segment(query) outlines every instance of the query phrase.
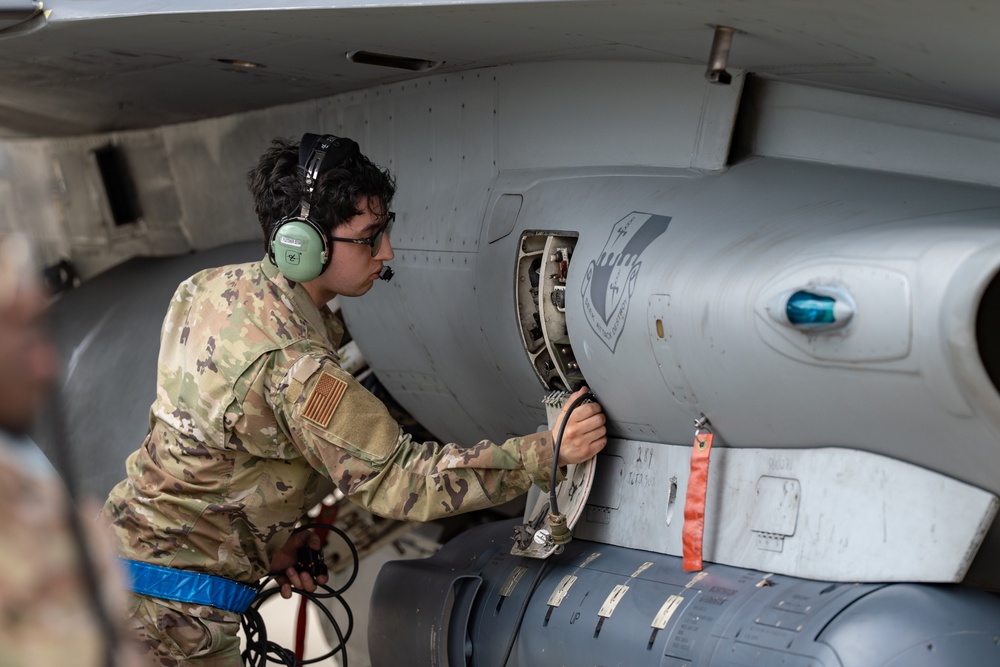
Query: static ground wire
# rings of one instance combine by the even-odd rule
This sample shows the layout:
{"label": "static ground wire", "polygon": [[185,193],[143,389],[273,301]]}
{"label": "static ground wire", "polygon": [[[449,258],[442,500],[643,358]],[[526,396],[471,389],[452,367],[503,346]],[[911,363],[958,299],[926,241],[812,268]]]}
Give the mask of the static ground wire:
{"label": "static ground wire", "polygon": [[[293,588],[293,592],[314,603],[320,610],[335,632],[338,642],[331,650],[320,656],[299,661],[293,651],[268,640],[265,623],[259,609],[269,599],[280,592],[280,586],[267,586],[274,578],[274,574],[264,579],[264,587],[254,598],[242,616],[241,623],[246,639],[246,647],[241,656],[246,667],[264,667],[270,663],[294,667],[316,663],[333,657],[339,653],[341,667],[348,667],[346,644],[352,634],[354,626],[353,614],[343,595],[355,581],[359,571],[360,561],[357,549],[346,533],[333,525],[322,523],[309,523],[296,528],[292,534],[305,530],[317,528],[332,531],[341,537],[349,547],[352,555],[352,572],[347,582],[336,590],[327,585],[317,585],[317,591],[312,593]],[[347,629],[344,633],[332,612],[322,603],[323,599],[335,599],[347,614]]]}
{"label": "static ground wire", "polygon": [[[550,511],[553,515],[558,514],[558,508],[556,494],[559,453],[565,427],[573,411],[587,400],[596,401],[596,397],[590,392],[577,397],[569,406],[557,433],[554,445],[553,462],[550,481]],[[519,633],[520,627],[529,604],[537,588],[550,566],[551,560],[545,559],[540,566],[534,577],[518,612],[517,619],[500,663],[500,667],[506,667]]]}
{"label": "static ground wire", "polygon": [[513,648],[517,640],[522,623],[528,606],[537,588],[550,566],[550,559],[544,559],[541,564],[533,579],[521,605],[512,631],[504,652],[501,662],[498,663],[499,667],[506,667],[510,658]]}

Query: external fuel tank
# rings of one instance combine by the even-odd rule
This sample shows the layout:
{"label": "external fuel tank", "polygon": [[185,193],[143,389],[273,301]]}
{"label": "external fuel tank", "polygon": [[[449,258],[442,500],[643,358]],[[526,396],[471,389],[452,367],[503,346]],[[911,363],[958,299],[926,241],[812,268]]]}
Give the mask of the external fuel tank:
{"label": "external fuel tank", "polygon": [[982,591],[946,585],[825,583],[712,564],[700,572],[683,572],[678,558],[584,541],[573,541],[562,554],[545,561],[509,555],[510,523],[497,523],[470,531],[428,560],[391,562],[384,567],[374,590],[369,639],[373,666],[394,665],[403,654],[413,667],[575,666],[626,667],[727,667],[746,666],[833,667],[991,665],[999,661],[1000,599]]}

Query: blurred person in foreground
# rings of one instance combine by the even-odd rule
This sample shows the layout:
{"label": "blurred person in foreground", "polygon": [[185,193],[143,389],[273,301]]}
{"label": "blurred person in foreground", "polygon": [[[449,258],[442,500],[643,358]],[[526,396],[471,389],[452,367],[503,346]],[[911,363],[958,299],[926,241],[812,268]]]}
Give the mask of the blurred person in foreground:
{"label": "blurred person in foreground", "polygon": [[[46,296],[27,241],[17,236],[0,236],[0,667],[93,667],[109,665],[133,667],[140,665],[135,644],[124,641],[118,629],[124,609],[123,583],[110,549],[90,518],[82,518],[54,469],[27,435],[57,374],[56,354],[45,329]],[[85,516],[94,517],[98,508],[93,504],[82,509]]]}

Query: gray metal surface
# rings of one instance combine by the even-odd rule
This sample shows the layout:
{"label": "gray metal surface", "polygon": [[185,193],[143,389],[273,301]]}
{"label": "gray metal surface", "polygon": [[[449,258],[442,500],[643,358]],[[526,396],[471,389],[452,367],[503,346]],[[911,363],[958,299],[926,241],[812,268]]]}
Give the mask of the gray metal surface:
{"label": "gray metal surface", "polygon": [[[23,24],[23,2],[0,16],[0,136],[23,138],[0,143],[0,230],[28,233],[46,264],[69,258],[87,283],[57,302],[54,323],[68,372],[67,416],[83,491],[102,497],[145,432],[160,319],[175,283],[200,266],[258,257],[259,240],[243,176],[271,138],[322,130],[350,136],[398,177],[395,279],[343,308],[364,357],[397,399],[434,433],[464,443],[533,431],[545,421],[541,386],[521,343],[514,293],[517,246],[525,230],[571,234],[578,239],[567,279],[566,323],[577,362],[608,413],[612,435],[658,460],[655,495],[602,482],[595,491],[590,534],[616,565],[586,573],[544,625],[548,599],[574,551],[548,565],[511,560],[507,534],[467,543],[461,559],[488,583],[457,601],[479,629],[474,646],[456,635],[449,660],[499,658],[526,613],[510,664],[661,664],[913,665],[996,664],[997,600],[958,588],[872,585],[826,588],[823,580],[878,579],[896,561],[899,577],[958,578],[975,551],[977,526],[1000,490],[1000,349],[995,345],[1000,267],[1000,183],[993,168],[1000,139],[1000,74],[982,65],[982,49],[993,42],[1000,8],[988,3],[846,0],[790,4],[783,1],[446,3],[298,3],[296,8],[223,0],[172,3],[55,0]],[[706,540],[707,553],[768,570],[809,573],[817,583],[774,577],[708,565],[721,590],[704,589],[669,556],[625,547],[673,551],[682,509],[668,499],[698,416],[705,414],[717,432],[713,495],[720,518]],[[803,287],[846,289],[858,309],[849,326],[835,334],[803,334],[773,317],[777,295]],[[135,182],[143,219],[116,226],[93,152],[109,146],[120,149]],[[713,87],[703,80],[714,26],[736,27],[728,64],[734,85]],[[414,72],[350,63],[344,54],[357,48],[444,61],[437,70]],[[999,527],[988,533],[965,582],[1000,589]],[[189,255],[162,263],[131,258],[208,249],[246,240],[246,256]],[[623,460],[603,473],[647,481],[649,472]],[[788,614],[777,594],[794,589],[812,604]],[[669,224],[632,248],[632,233],[653,219]],[[384,664],[400,664],[396,641],[380,641]],[[873,509],[842,499],[853,488]],[[786,620],[803,616],[808,630],[789,630]],[[411,637],[421,656],[430,644],[427,635]],[[400,600],[395,584],[379,613]],[[849,605],[843,590],[869,592]],[[600,264],[612,252],[626,269]],[[826,631],[809,624],[828,611]]]}
{"label": "gray metal surface", "polygon": [[[991,666],[1000,659],[996,637],[1000,629],[1000,597],[966,588],[924,585],[833,584],[711,564],[701,572],[683,572],[679,558],[577,540],[548,562],[509,556],[506,547],[513,523],[503,521],[467,532],[426,561],[387,564],[380,573],[373,593],[369,630],[373,666],[398,665],[398,655],[415,656],[416,664],[481,667],[551,665],[625,665],[722,667],[791,665],[799,667]],[[400,594],[416,581],[422,581],[417,594]]]}
{"label": "gray metal surface", "polygon": [[[481,250],[477,292],[500,296],[480,306],[483,328],[495,350],[518,337],[511,292],[516,245],[521,231],[540,229],[580,233],[566,288],[569,331],[583,371],[622,437],[683,445],[693,437],[693,420],[704,413],[711,419],[722,442],[731,446],[847,446],[885,453],[987,488],[995,485],[998,393],[973,383],[987,376],[955,363],[952,354],[976,354],[974,338],[961,341],[946,328],[957,319],[968,337],[977,314],[974,305],[945,297],[950,284],[974,300],[991,280],[1000,262],[995,246],[1000,199],[995,191],[800,163],[758,160],[735,166],[723,174],[702,177],[664,170],[659,175],[606,171],[603,176],[562,172],[524,175],[524,203],[513,233]],[[615,349],[606,345],[588,321],[582,294],[590,262],[598,259],[614,228],[632,210],[672,217],[669,228],[644,251]],[[863,304],[851,333],[830,339],[780,332],[756,313],[757,304],[792,284],[827,277],[850,284]],[[883,284],[854,269],[890,269],[906,283],[898,305],[865,300],[868,291]],[[526,354],[509,351],[502,366],[525,404],[536,401]],[[851,351],[853,345],[883,346],[900,334],[909,342],[904,352],[885,359]],[[973,261],[982,249],[995,266],[980,266],[975,280],[959,275],[962,261]],[[797,343],[817,345],[840,340],[844,353],[830,358],[798,348]],[[903,308],[901,317],[882,317],[890,306]],[[664,339],[656,334],[655,319],[664,321]]]}
{"label": "gray metal surface", "polygon": [[[704,555],[708,561],[808,578],[841,581],[904,581],[956,583],[962,581],[997,510],[997,496],[949,477],[891,458],[862,451],[831,448],[797,449],[763,449],[715,447],[712,451],[705,511]],[[575,533],[582,539],[681,556],[685,505],[689,486],[691,445],[668,445],[613,439],[598,458],[595,486]]]}
{"label": "gray metal surface", "polygon": [[171,295],[182,280],[204,268],[255,260],[264,255],[259,241],[222,246],[210,251],[166,258],[136,258],[59,297],[50,310],[50,323],[61,360],[61,414],[44,413],[38,423],[36,439],[47,454],[57,445],[50,430],[53,418],[65,421],[71,458],[77,488],[86,495],[103,501],[112,486],[123,479],[125,458],[139,447],[149,428],[148,414],[155,395],[159,332]]}
{"label": "gray metal surface", "polygon": [[738,0],[680,3],[623,0],[616,2],[388,2],[296,2],[294,9],[280,3],[215,0],[164,3],[103,0],[50,0],[30,24],[8,26],[0,34],[0,75],[5,93],[0,109],[0,124],[9,136],[61,136],[159,126],[287,104],[371,86],[377,82],[411,80],[425,73],[349,62],[345,54],[361,50],[444,62],[438,71],[458,71],[513,62],[579,59],[695,63],[706,69],[716,23],[736,28],[729,59],[730,72],[752,71],[764,77],[867,92],[996,114],[1000,109],[1000,75],[982,64],[984,50],[992,41],[1000,10],[991,2],[924,1],[919,12],[904,0],[791,3],[774,0],[746,3]]}
{"label": "gray metal surface", "polygon": [[[1000,415],[994,343],[997,300],[987,298],[985,318],[978,312],[983,295],[997,292],[1000,196],[978,155],[990,155],[1000,126],[997,119],[792,85],[717,89],[703,81],[703,65],[621,60],[543,61],[533,61],[393,82],[263,111],[148,130],[7,142],[0,146],[0,227],[26,230],[39,244],[45,262],[70,257],[88,281],[128,257],[209,248],[231,239],[258,239],[243,176],[270,138],[319,130],[350,135],[398,176],[395,280],[343,305],[346,319],[372,369],[417,419],[443,438],[464,443],[533,431],[545,421],[541,386],[521,344],[514,293],[517,246],[525,230],[577,235],[567,282],[567,323],[577,362],[609,415],[612,434],[625,440],[681,449],[691,442],[693,419],[705,413],[717,431],[716,447],[751,451],[780,463],[783,453],[831,449],[850,453],[796,483],[809,498],[843,482],[836,476],[861,450],[920,467],[949,481],[900,493],[885,484],[887,525],[918,524],[920,536],[936,527],[900,501],[915,491],[946,507],[964,483],[996,495],[1000,477],[997,440]],[[775,296],[795,287],[828,284],[847,289],[859,308],[849,327],[832,336],[792,331],[771,316]],[[111,143],[133,164],[144,218],[131,226],[114,225],[91,152]],[[154,367],[135,360],[135,369],[147,368],[149,393],[127,409],[136,431],[82,444],[79,456],[100,452],[91,472],[98,495],[117,479],[122,459],[144,433]],[[726,513],[734,522],[748,522],[771,548],[793,528],[784,488],[763,481],[770,514],[745,503]],[[810,573],[822,580],[877,577],[833,548],[809,561]],[[114,424],[125,409],[112,379],[73,415]],[[966,581],[996,589],[1000,534],[994,529],[980,550]],[[975,545],[966,532],[931,568],[959,573]],[[650,220],[670,222],[629,254],[624,239]],[[799,515],[793,539],[823,545],[824,534]],[[126,347],[97,320],[81,316],[102,346]],[[641,498],[619,502],[618,513],[653,520]],[[599,266],[602,253],[628,254],[628,270]],[[154,351],[159,315],[136,333]],[[850,513],[832,504],[830,525],[850,527]],[[100,360],[81,377],[102,378],[112,364]],[[893,547],[920,556],[923,543],[903,540]],[[72,318],[57,325],[61,331],[79,326]],[[983,359],[994,359],[992,380]]]}
{"label": "gray metal surface", "polygon": [[[579,233],[567,289],[568,325],[578,362],[621,438],[682,445],[693,439],[693,420],[707,414],[722,446],[795,448],[837,446],[875,452],[935,470],[996,493],[999,396],[980,361],[978,346],[991,347],[991,337],[976,341],[978,301],[1000,267],[995,235],[998,199],[994,190],[791,162],[756,159],[721,174],[701,177],[664,171],[661,176],[608,172],[602,179],[591,173],[525,174],[521,190],[505,178],[503,192],[520,192],[524,199],[513,233],[481,250],[481,265],[490,267],[476,289],[499,294],[513,281],[511,260],[521,231],[539,229]],[[630,302],[614,347],[607,345],[585,311],[588,273],[631,210],[671,217],[670,227],[645,249],[635,281],[619,287],[621,302]],[[848,332],[822,337],[793,332],[770,320],[763,307],[783,290],[829,280],[851,287],[860,309]],[[504,330],[503,311],[494,304],[482,309],[487,335],[500,341],[517,335]],[[830,551],[829,576],[862,577]],[[996,574],[986,557],[978,576],[995,583]],[[507,364],[506,377],[521,373],[519,365]],[[627,511],[645,513],[642,504]],[[996,530],[987,543],[997,544]]]}
{"label": "gray metal surface", "polygon": [[[992,187],[888,173],[907,153],[907,143],[891,132],[870,135],[872,151],[859,168],[840,152],[840,167],[821,164],[833,139],[803,144],[797,160],[751,155],[706,173],[733,130],[744,139],[783,114],[781,103],[738,108],[738,94],[712,94],[697,65],[562,62],[522,64],[428,78],[418,87],[401,82],[259,113],[112,137],[137,167],[145,219],[127,230],[108,221],[88,152],[112,139],[111,135],[11,143],[0,151],[7,225],[31,222],[49,262],[65,254],[94,270],[143,250],[155,254],[212,246],[225,238],[258,238],[242,177],[271,137],[316,128],[353,135],[373,158],[398,173],[395,280],[343,305],[345,317],[371,367],[404,407],[439,437],[464,443],[533,431],[545,421],[540,384],[521,345],[514,295],[517,244],[526,229],[578,234],[567,285],[567,325],[581,370],[610,415],[612,433],[629,440],[676,445],[690,442],[692,420],[705,412],[717,430],[718,446],[793,449],[830,447],[875,451],[996,493],[1000,467],[996,445],[1000,398],[979,357],[979,342],[991,346],[989,333],[975,337],[977,303],[997,269],[999,193]],[[786,329],[766,313],[775,295],[794,287],[831,280],[849,289],[860,308],[849,328],[834,336],[810,336]],[[669,219],[668,227],[645,246],[635,275],[620,274],[618,316],[601,326],[594,318],[595,283],[586,273],[603,251],[617,252],[612,233],[630,219]],[[946,129],[966,116],[943,113],[933,121],[954,151],[968,150],[968,137]],[[495,200],[517,196],[521,204],[491,231]],[[892,128],[880,104],[842,109]],[[823,134],[828,118],[799,116],[795,131]],[[791,99],[821,103],[830,94],[802,88]],[[600,100],[591,82],[614,85],[615,100]],[[987,557],[979,580],[996,586],[998,576]],[[830,577],[852,577],[840,562],[830,562]],[[982,553],[996,553],[1000,538],[990,535]],[[651,80],[663,81],[670,93],[647,91]],[[541,111],[531,120],[521,108],[530,100]],[[598,151],[578,148],[595,135]],[[709,130],[713,141],[692,139]]]}

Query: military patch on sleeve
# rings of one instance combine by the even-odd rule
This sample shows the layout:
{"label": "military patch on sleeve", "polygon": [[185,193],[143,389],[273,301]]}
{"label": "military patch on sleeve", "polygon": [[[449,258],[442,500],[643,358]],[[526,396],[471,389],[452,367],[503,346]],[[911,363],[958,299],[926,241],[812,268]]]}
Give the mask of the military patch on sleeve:
{"label": "military patch on sleeve", "polygon": [[324,428],[328,425],[333,414],[347,389],[348,383],[324,371],[308,397],[302,414],[304,418]]}

